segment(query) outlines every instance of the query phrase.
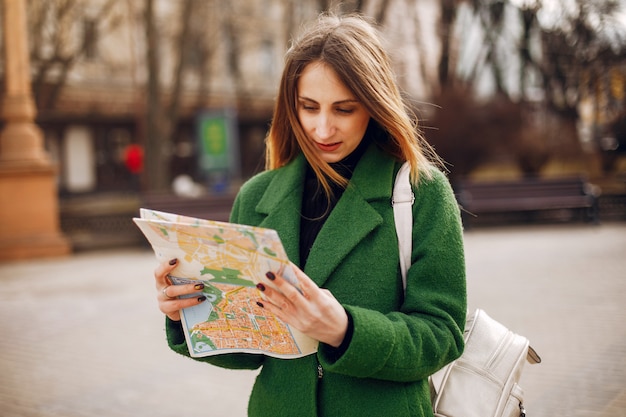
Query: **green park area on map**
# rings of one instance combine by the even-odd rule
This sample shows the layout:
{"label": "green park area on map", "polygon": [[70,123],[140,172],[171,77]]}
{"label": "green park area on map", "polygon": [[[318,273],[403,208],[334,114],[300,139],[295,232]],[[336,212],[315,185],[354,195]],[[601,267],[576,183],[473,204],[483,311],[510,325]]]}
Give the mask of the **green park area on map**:
{"label": "green park area on map", "polygon": [[152,246],[160,263],[176,257],[180,264],[172,271],[170,278],[174,284],[202,281],[205,285],[203,292],[207,300],[196,306],[182,310],[181,314],[190,356],[197,357],[236,352],[260,353],[275,357],[290,358],[301,357],[317,351],[317,342],[302,334],[276,318],[256,303],[262,298],[256,287],[258,281],[270,285],[264,278],[266,271],[276,271],[297,287],[297,280],[278,235],[274,230],[235,224],[198,219],[150,210],[141,209],[141,218],[133,219]]}

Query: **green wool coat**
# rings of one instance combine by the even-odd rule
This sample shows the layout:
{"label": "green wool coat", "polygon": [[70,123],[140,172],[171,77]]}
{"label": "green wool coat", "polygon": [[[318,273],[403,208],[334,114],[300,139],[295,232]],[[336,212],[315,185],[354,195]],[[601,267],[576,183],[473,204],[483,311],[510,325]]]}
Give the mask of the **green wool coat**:
{"label": "green wool coat", "polygon": [[[284,360],[249,354],[228,354],[196,359],[219,366],[234,369],[261,369],[249,398],[248,415],[254,417],[375,416],[380,417],[433,416],[427,377],[461,355],[464,345],[462,338],[466,311],[465,262],[459,209],[447,178],[439,171],[433,169],[433,179],[422,179],[415,191],[412,261],[407,278],[406,298],[403,291],[391,198],[394,177],[401,165],[371,144],[355,168],[351,181],[321,230],[310,252],[304,272],[321,287],[329,289],[352,317],[354,325],[353,336],[345,352],[338,358],[331,347],[321,344],[317,354],[297,359]],[[277,229],[289,257],[295,264],[299,264],[300,215],[306,160],[301,155],[287,166],[258,174],[243,185],[234,203],[231,215],[232,222]],[[180,325],[168,319],[167,330],[170,347],[177,352],[189,356]],[[318,377],[318,365],[322,366],[323,376]]]}

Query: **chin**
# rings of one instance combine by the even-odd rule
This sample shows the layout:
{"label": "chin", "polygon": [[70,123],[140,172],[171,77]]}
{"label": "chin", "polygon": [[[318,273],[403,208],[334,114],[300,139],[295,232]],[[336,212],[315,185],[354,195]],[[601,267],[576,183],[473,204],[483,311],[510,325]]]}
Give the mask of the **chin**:
{"label": "chin", "polygon": [[321,157],[326,163],[335,163],[341,161],[344,157],[345,156],[336,155],[338,156],[332,155],[334,156],[328,156],[326,155]]}

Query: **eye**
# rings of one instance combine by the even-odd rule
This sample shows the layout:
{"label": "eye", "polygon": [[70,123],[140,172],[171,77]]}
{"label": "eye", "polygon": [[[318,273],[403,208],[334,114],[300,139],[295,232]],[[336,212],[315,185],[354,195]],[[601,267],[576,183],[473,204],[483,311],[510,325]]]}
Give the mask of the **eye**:
{"label": "eye", "polygon": [[317,106],[313,104],[309,104],[304,102],[300,102],[299,105],[302,110],[307,111],[315,111],[317,110]]}
{"label": "eye", "polygon": [[341,108],[341,107],[336,109],[337,112],[343,114],[351,114],[354,112],[354,108]]}

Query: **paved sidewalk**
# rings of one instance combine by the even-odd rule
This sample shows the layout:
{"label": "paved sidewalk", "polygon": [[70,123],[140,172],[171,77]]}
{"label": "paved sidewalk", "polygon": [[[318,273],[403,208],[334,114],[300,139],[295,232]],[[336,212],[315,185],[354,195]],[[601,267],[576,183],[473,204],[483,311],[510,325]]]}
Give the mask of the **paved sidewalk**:
{"label": "paved sidewalk", "polygon": [[[76,254],[64,259],[0,263],[0,417],[145,417],[196,416],[243,417],[255,372],[222,370],[181,357],[168,350],[164,341],[163,318],[157,310],[152,275],[155,262],[152,252],[144,248]],[[479,306],[513,330],[528,337],[543,359],[543,364],[527,366],[522,382],[526,395],[526,406],[529,417],[626,417],[626,223],[599,225],[565,225],[478,229],[465,232],[470,309]]]}

